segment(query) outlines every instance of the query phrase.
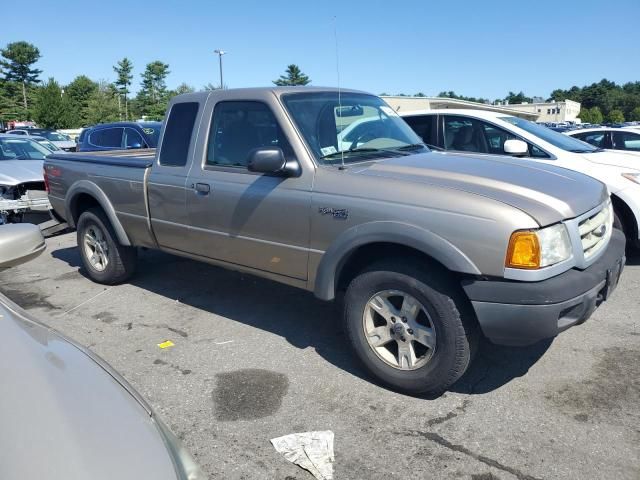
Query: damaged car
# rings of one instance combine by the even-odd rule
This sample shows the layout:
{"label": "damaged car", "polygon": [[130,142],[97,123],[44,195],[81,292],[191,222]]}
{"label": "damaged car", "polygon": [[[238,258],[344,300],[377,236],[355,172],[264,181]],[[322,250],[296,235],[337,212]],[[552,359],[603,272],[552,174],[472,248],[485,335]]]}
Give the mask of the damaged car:
{"label": "damaged car", "polygon": [[26,213],[37,212],[48,212],[51,208],[45,188],[45,184],[43,176],[43,160],[51,151],[36,141],[29,138],[0,134],[0,225],[8,223],[21,223]]}

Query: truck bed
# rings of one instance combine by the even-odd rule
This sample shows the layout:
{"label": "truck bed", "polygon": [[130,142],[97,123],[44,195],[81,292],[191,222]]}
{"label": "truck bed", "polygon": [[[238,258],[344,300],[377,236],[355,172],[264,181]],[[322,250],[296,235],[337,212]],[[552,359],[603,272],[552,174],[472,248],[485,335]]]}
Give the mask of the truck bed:
{"label": "truck bed", "polygon": [[155,149],[139,149],[135,150],[119,150],[92,152],[54,153],[48,156],[47,159],[89,163],[136,168],[147,168],[152,165],[155,157]]}

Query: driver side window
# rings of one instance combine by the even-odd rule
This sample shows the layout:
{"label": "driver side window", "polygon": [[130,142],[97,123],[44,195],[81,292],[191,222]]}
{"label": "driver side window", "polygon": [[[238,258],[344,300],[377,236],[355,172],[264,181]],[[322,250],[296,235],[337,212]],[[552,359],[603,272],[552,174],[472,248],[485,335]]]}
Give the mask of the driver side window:
{"label": "driver side window", "polygon": [[225,101],[217,104],[214,110],[208,142],[206,164],[212,166],[238,167],[243,168],[247,167],[251,150],[262,147],[281,147],[286,158],[292,157],[292,150],[273,114],[266,104],[255,101]]}

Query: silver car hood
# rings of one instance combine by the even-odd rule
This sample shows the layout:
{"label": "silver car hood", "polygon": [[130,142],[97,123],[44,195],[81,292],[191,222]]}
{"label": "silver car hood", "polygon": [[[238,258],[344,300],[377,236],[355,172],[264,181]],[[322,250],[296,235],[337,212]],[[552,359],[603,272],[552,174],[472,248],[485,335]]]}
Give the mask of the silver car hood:
{"label": "silver car hood", "polygon": [[27,182],[43,182],[43,160],[0,160],[0,185],[12,186]]}
{"label": "silver car hood", "polygon": [[0,383],[2,390],[0,397],[0,423],[2,430],[0,437],[0,479],[31,478],[53,480],[117,480],[151,478],[158,480],[176,480],[177,476],[171,458],[150,412],[132,393],[127,383],[100,360],[54,331],[29,318],[27,314],[0,294],[0,337],[4,340],[0,351]]}
{"label": "silver car hood", "polygon": [[576,217],[597,206],[607,198],[608,192],[606,186],[593,178],[573,171],[522,159],[475,154],[471,155],[431,152],[429,153],[412,155],[375,162],[366,167],[356,165],[352,169],[363,175],[382,176],[410,182],[419,182],[430,185],[458,190],[490,198],[522,210],[543,226]]}

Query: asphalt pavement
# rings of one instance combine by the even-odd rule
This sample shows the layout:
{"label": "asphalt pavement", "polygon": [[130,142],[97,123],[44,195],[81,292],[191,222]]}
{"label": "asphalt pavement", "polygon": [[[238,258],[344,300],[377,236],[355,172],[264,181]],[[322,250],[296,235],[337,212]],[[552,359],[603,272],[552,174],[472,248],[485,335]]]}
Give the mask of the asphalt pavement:
{"label": "asphalt pavement", "polygon": [[[335,432],[335,479],[403,479],[458,478],[479,480],[502,479],[640,479],[640,258],[631,258],[611,299],[599,308],[586,324],[572,328],[554,340],[525,348],[506,348],[484,343],[470,371],[440,398],[417,398],[395,393],[375,384],[358,365],[348,348],[337,308],[296,289],[158,252],[141,251],[138,274],[127,284],[111,287],[95,284],[83,275],[73,232],[47,239],[47,251],[31,263],[0,273],[0,290],[36,317],[99,354],[118,370],[147,400],[185,444],[211,478],[308,480],[313,477],[277,454],[268,440],[291,433],[325,429]],[[168,339],[175,345],[162,349],[157,346]]]}

